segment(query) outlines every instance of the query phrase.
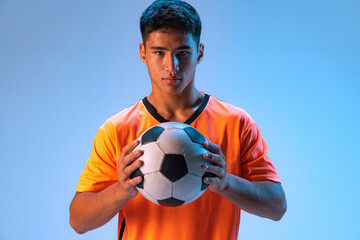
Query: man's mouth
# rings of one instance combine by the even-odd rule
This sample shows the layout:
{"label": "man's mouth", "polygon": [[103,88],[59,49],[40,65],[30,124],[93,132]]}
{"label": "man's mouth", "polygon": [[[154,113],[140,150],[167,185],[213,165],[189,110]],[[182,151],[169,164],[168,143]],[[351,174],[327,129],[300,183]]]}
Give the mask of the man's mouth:
{"label": "man's mouth", "polygon": [[176,83],[180,81],[182,79],[178,77],[166,77],[162,79],[164,80],[164,81],[168,83]]}

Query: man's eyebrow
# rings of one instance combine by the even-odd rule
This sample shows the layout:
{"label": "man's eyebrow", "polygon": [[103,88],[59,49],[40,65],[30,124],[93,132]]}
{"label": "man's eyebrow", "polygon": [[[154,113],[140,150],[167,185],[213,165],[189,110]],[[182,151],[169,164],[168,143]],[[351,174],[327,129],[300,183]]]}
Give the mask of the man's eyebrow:
{"label": "man's eyebrow", "polygon": [[191,47],[187,45],[184,45],[178,48],[178,49],[182,50],[187,49],[191,49]]}
{"label": "man's eyebrow", "polygon": [[152,46],[151,49],[158,50],[169,50],[167,48],[158,46]]}
{"label": "man's eyebrow", "polygon": [[[157,46],[154,46],[150,47],[151,49],[156,50],[168,50],[168,48],[164,47]],[[179,47],[176,49],[179,50],[191,49],[191,47],[187,45],[184,45]]]}

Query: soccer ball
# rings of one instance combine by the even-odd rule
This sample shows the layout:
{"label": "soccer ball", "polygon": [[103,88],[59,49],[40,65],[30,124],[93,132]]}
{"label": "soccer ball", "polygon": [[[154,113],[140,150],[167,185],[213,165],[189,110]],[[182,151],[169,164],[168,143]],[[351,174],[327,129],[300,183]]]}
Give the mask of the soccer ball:
{"label": "soccer ball", "polygon": [[152,127],[142,134],[139,139],[140,143],[134,150],[139,149],[143,151],[143,155],[139,159],[143,161],[143,165],[132,174],[131,178],[138,176],[142,177],[143,181],[136,186],[137,190],[147,199],[152,202],[159,205],[172,207],[185,205],[197,199],[204,193],[208,186],[202,179],[205,177],[214,175],[205,171],[200,167],[204,164],[212,164],[202,157],[203,153],[207,152],[203,145],[207,139],[196,129],[184,123],[172,122],[165,122]]}

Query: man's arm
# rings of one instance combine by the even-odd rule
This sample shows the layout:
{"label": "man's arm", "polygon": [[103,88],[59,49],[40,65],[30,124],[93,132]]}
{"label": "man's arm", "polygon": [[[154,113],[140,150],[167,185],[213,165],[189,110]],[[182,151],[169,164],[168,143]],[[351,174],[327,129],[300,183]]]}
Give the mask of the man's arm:
{"label": "man's arm", "polygon": [[280,183],[277,183],[269,181],[262,181],[252,182],[226,172],[226,167],[225,157],[222,152],[220,147],[218,145],[206,142],[205,147],[212,153],[204,154],[205,158],[213,162],[216,165],[204,165],[203,169],[208,172],[214,173],[217,176],[205,178],[204,182],[210,184],[210,190],[221,195],[243,210],[252,214],[262,217],[268,218],[276,221],[280,220],[285,213],[287,208],[285,194]]}
{"label": "man's arm", "polygon": [[74,198],[71,203],[70,208],[70,224],[77,233],[81,234],[93,229],[100,227],[109,221],[126,205],[129,200],[137,195],[136,185],[142,181],[141,177],[130,178],[130,174],[140,167],[142,163],[140,160],[136,160],[141,156],[142,152],[138,150],[133,152],[131,151],[140,143],[136,140],[123,148],[121,156],[118,160],[118,168],[117,172],[118,176],[118,181],[107,188],[99,192],[90,192],[76,193]]}

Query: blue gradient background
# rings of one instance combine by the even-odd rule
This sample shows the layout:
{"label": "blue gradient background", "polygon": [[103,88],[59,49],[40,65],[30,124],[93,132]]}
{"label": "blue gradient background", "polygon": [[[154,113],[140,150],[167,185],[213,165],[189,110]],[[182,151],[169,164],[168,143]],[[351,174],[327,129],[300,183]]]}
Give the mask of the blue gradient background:
{"label": "blue gradient background", "polygon": [[[277,169],[287,195],[288,211],[280,223],[243,213],[240,228],[239,239],[274,239],[279,240],[300,239],[360,239],[359,217],[360,211],[359,171],[360,163],[358,152],[359,136],[360,44],[360,2],[355,0],[234,1],[218,1],[192,0],[191,4],[198,10],[203,22],[202,41],[205,45],[205,58],[198,68],[196,77],[197,87],[223,100],[244,108],[254,118],[269,146],[269,155]],[[117,218],[101,228],[78,236],[68,225],[68,208],[74,194],[78,178],[89,156],[97,129],[106,119],[151,92],[146,66],[139,61],[138,44],[141,40],[138,23],[141,13],[152,1],[102,1],[0,0],[0,48],[1,158],[0,239],[116,239]],[[204,219],[204,225],[208,221],[221,221],[221,219]]]}

